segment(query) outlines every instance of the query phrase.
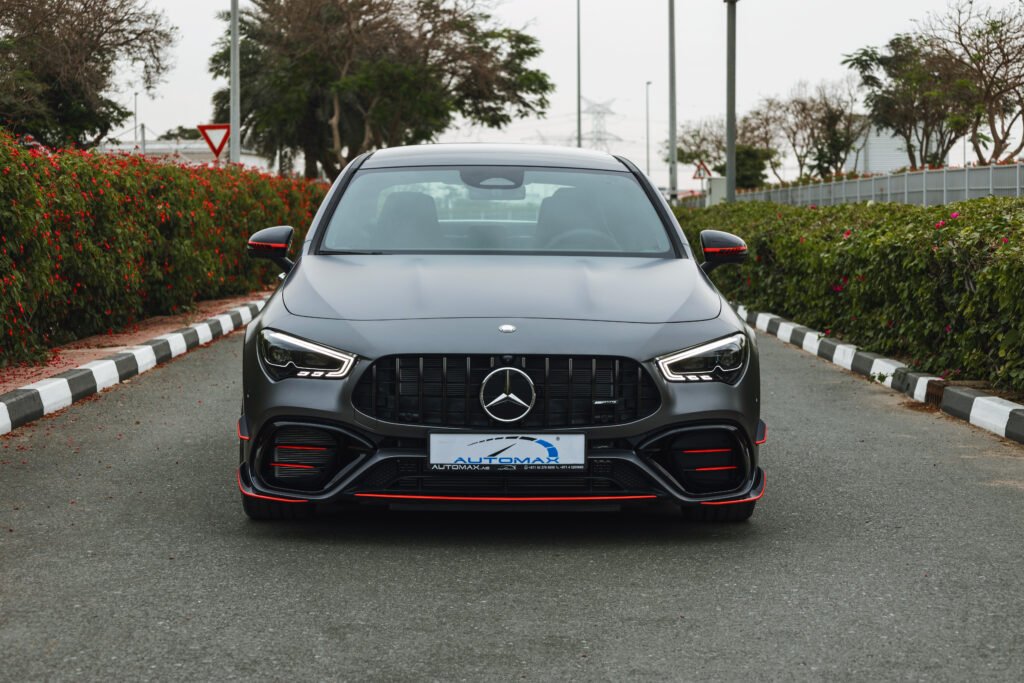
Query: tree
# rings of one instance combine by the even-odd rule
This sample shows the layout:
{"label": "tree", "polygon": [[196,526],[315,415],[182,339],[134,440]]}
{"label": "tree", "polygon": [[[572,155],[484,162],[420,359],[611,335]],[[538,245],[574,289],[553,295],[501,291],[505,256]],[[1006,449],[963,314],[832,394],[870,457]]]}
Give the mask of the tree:
{"label": "tree", "polygon": [[125,68],[134,68],[143,88],[151,92],[168,68],[168,50],[175,40],[176,29],[168,23],[162,12],[149,10],[143,0],[4,0],[0,14],[0,122],[17,133],[30,134],[48,146],[77,145],[88,148],[99,143],[110,131],[128,118],[131,112],[115,100],[114,77]]}
{"label": "tree", "polygon": [[[452,125],[456,118],[500,129],[517,117],[544,113],[553,87],[547,75],[527,65],[542,52],[535,38],[517,30],[496,26],[489,15],[478,9],[478,0],[255,0],[252,7],[243,12],[240,23],[244,48],[241,55],[242,89],[242,129],[247,143],[268,156],[287,157],[300,150],[306,159],[305,174],[312,178],[322,171],[335,178],[343,165],[362,152],[381,147],[429,141]],[[211,72],[227,77],[229,65],[226,37],[211,60]],[[222,120],[227,114],[228,90],[221,90],[214,96],[215,117]]]}
{"label": "tree", "polygon": [[815,123],[815,113],[816,109],[813,98],[808,94],[808,85],[804,82],[799,82],[793,89],[787,99],[781,103],[780,131],[790,153],[797,165],[798,171],[798,179],[804,177],[808,167],[809,160],[812,150],[812,134]]}
{"label": "tree", "polygon": [[[780,172],[782,157],[780,151],[785,142],[783,127],[786,114],[784,106],[777,98],[769,97],[762,99],[756,107],[742,117],[739,122],[737,136],[738,140],[751,147],[762,151],[766,161],[776,179],[781,182],[782,178]],[[739,159],[737,165],[739,169]]]}
{"label": "tree", "polygon": [[[773,151],[744,144],[737,144],[736,151],[736,187],[742,189],[755,189],[763,186],[767,180],[765,168],[773,155]],[[723,162],[714,166],[712,170],[721,175],[725,175],[727,165]]]}
{"label": "tree", "polygon": [[922,25],[922,31],[931,48],[959,67],[973,85],[978,101],[977,115],[971,125],[971,139],[978,162],[984,164],[1014,160],[1024,149],[1024,136],[1014,145],[1014,140],[1019,134],[1016,130],[1024,115],[1024,5],[1019,1],[997,10],[989,8],[978,9],[973,0],[957,0],[944,15],[930,15]]}
{"label": "tree", "polygon": [[[763,186],[766,177],[764,173],[765,164],[770,164],[778,179],[777,168],[781,161],[775,144],[778,138],[777,117],[770,109],[770,102],[765,100],[761,107],[744,116],[737,127],[737,186],[745,189]],[[677,159],[679,163],[690,164],[704,162],[717,173],[724,174],[726,167],[726,138],[725,121],[721,118],[708,118],[703,120],[684,122],[677,135]]]}
{"label": "tree", "polygon": [[685,164],[694,164],[700,162],[715,166],[724,162],[726,154],[726,142],[725,121],[721,118],[708,118],[702,120],[684,122],[677,134],[677,162]]}
{"label": "tree", "polygon": [[819,84],[812,102],[810,135],[811,169],[822,178],[842,173],[849,155],[869,130],[870,122],[868,117],[856,111],[859,99],[855,81],[848,79],[840,82]]}
{"label": "tree", "polygon": [[971,127],[974,120],[976,97],[973,85],[965,70],[956,62],[937,51],[921,35],[904,34],[895,36],[883,49],[868,46],[844,57],[843,64],[857,72],[867,93],[865,100],[871,123],[880,129],[890,131],[903,139],[911,170],[921,167],[944,165],[951,148]]}
{"label": "tree", "polygon": [[180,125],[175,128],[168,130],[157,138],[159,140],[197,140],[201,139],[201,134],[196,127],[186,126]]}

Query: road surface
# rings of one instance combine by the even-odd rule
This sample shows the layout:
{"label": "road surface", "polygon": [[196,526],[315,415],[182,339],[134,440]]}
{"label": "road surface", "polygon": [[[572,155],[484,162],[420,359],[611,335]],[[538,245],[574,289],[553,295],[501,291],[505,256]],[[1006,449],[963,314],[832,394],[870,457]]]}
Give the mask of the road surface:
{"label": "road surface", "polygon": [[1024,658],[1024,448],[937,413],[907,406],[902,397],[766,336],[761,338],[768,443],[762,452],[769,488],[750,524],[688,525],[668,512],[571,514],[340,513],[301,523],[250,523],[242,514],[234,481],[241,341],[237,334],[0,439],[0,680],[192,679],[579,680],[897,679],[1020,680]]}

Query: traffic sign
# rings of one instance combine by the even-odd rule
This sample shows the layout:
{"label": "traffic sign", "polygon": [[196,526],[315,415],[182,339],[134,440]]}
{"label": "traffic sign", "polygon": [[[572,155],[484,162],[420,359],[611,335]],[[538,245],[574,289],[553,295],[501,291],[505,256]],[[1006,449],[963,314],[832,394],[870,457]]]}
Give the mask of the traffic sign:
{"label": "traffic sign", "polygon": [[[213,153],[216,161],[219,165],[219,158],[230,136],[230,124],[204,124],[197,127]],[[217,142],[213,141],[218,138]]]}
{"label": "traffic sign", "polygon": [[712,177],[712,173],[703,161],[697,161],[696,165],[696,169],[693,176],[693,179],[704,180]]}

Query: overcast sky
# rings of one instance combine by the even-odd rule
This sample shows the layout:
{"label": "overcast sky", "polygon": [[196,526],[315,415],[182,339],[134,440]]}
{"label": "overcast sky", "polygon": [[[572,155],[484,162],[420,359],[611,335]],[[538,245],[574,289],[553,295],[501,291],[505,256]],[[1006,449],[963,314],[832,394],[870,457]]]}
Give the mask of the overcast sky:
{"label": "overcast sky", "polygon": [[[946,9],[946,0],[740,0],[738,7],[737,99],[740,113],[754,105],[761,96],[787,93],[798,80],[813,82],[844,77],[841,56],[865,45],[880,45],[897,33],[914,29],[913,19]],[[661,149],[668,136],[668,0],[582,0],[582,93],[595,102],[610,102],[614,114],[605,121],[608,132],[623,139],[610,144],[610,149],[645,167],[645,81],[651,81],[651,175],[660,185],[667,185],[667,164],[661,161]],[[506,0],[494,4],[493,14],[502,24],[525,29],[538,38],[545,52],[535,64],[551,76],[557,88],[546,118],[517,121],[502,131],[462,127],[446,133],[441,140],[566,143],[575,136],[576,69],[575,0]],[[225,27],[214,15],[230,7],[230,0],[150,0],[150,6],[162,8],[182,34],[174,50],[174,68],[152,98],[139,95],[139,118],[154,136],[171,127],[210,122],[212,92],[220,85],[209,74],[207,65],[215,40]],[[724,115],[726,6],[721,0],[676,0],[678,121]],[[680,187],[696,187],[691,168],[680,167]],[[131,108],[133,87],[122,88],[122,100]],[[584,134],[592,123],[584,117]]]}

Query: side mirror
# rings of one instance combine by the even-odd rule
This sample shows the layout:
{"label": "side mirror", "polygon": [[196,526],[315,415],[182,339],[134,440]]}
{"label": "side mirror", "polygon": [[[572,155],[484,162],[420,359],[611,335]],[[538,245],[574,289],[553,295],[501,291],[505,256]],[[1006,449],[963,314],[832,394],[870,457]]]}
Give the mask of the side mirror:
{"label": "side mirror", "polygon": [[275,226],[261,230],[251,236],[247,244],[247,252],[250,257],[269,259],[279,266],[286,273],[291,270],[295,263],[288,258],[288,253],[294,232],[293,228],[289,226]]}
{"label": "side mirror", "polygon": [[730,233],[714,230],[705,230],[700,233],[701,246],[706,261],[700,265],[704,273],[710,273],[713,269],[723,264],[738,263],[745,261],[748,255],[748,249],[744,240]]}

